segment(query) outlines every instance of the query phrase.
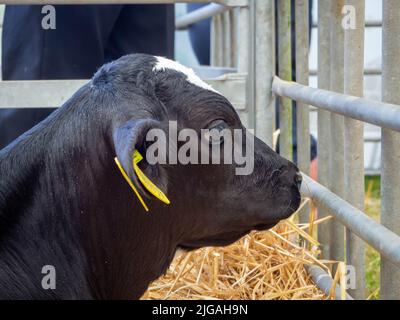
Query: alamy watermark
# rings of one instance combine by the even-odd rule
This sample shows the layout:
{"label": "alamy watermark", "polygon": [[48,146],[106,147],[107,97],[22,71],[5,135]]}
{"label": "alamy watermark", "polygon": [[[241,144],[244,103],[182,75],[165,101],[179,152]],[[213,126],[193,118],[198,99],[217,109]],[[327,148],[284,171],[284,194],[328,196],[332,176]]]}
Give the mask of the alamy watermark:
{"label": "alamy watermark", "polygon": [[52,30],[56,29],[56,10],[54,6],[52,5],[46,5],[42,7],[41,12],[44,15],[41,21],[41,25],[44,30],[47,30],[52,29]]}
{"label": "alamy watermark", "polygon": [[186,165],[190,164],[194,165],[199,164],[236,164],[235,175],[250,175],[254,169],[254,136],[251,130],[243,129],[232,129],[225,127],[206,129],[200,129],[200,137],[197,130],[187,128],[183,129],[178,132],[177,121],[169,121],[168,137],[164,130],[155,128],[148,131],[146,137],[146,141],[151,143],[146,152],[146,159],[149,164],[181,164]]}
{"label": "alamy watermark", "polygon": [[44,290],[50,290],[48,289],[55,290],[56,288],[56,270],[54,266],[52,265],[46,265],[42,267],[41,273],[45,275],[42,278],[41,285]]}
{"label": "alamy watermark", "polygon": [[357,26],[356,23],[357,22],[356,17],[356,10],[354,6],[352,5],[344,5],[342,8],[343,19],[342,20],[342,26],[344,30],[355,30]]}
{"label": "alamy watermark", "polygon": [[346,265],[345,271],[345,275],[346,289],[356,289],[356,270],[354,266],[352,265]]}

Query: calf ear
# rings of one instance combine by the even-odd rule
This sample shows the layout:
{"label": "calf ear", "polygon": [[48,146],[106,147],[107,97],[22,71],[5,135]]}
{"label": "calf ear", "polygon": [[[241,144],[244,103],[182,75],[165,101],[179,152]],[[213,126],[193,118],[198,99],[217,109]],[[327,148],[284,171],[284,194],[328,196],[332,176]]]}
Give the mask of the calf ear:
{"label": "calf ear", "polygon": [[163,169],[160,164],[156,164],[150,165],[146,159],[146,136],[150,129],[161,129],[161,125],[157,120],[143,119],[139,120],[132,120],[127,122],[115,130],[113,136],[115,151],[119,162],[129,178],[141,194],[149,198],[153,198],[142,184],[139,179],[133,167],[133,157],[135,150],[139,151],[143,157],[140,163],[140,169],[162,192],[167,193],[167,178],[166,173]]}

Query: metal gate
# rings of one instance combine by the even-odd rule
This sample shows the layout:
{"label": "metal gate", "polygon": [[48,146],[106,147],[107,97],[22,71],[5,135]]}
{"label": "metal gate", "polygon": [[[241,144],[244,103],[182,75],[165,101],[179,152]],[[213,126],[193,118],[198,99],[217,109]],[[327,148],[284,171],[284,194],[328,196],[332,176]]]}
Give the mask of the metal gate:
{"label": "metal gate", "polygon": [[[400,62],[395,60],[400,56],[400,0],[383,0],[383,103],[360,98],[363,97],[365,0],[318,0],[318,89],[308,86],[309,19],[308,12],[308,0],[295,0],[296,68],[296,83],[292,82],[291,29],[291,0],[278,0],[276,9],[274,0],[219,0],[179,19],[176,23],[177,29],[182,29],[199,20],[212,17],[212,62],[214,66],[235,68],[237,72],[206,80],[230,100],[247,126],[255,129],[257,136],[271,146],[275,129],[275,101],[280,98],[280,151],[286,158],[292,158],[292,100],[297,101],[297,136],[298,164],[304,175],[303,194],[311,198],[318,208],[320,217],[332,215],[334,220],[319,226],[318,237],[323,246],[323,254],[325,258],[346,262],[355,267],[357,288],[348,292],[356,299],[364,299],[365,266],[364,259],[364,240],[382,255],[381,270],[381,297],[385,299],[400,299],[400,86]],[[87,80],[55,80],[49,81],[0,81],[0,108],[55,107],[60,105]],[[363,212],[364,205],[363,121],[382,127],[382,201],[381,224],[376,223]],[[307,176],[310,170],[309,105],[318,108],[318,183]],[[173,3],[183,1],[163,0],[46,0],[47,4]],[[332,281],[318,267],[310,266],[308,270],[321,288],[327,292]],[[343,8],[355,9],[356,28],[346,27],[343,23]],[[41,0],[2,0],[6,4],[42,4]],[[307,221],[307,212],[302,211],[300,221]],[[211,2],[199,0],[183,2]],[[276,71],[276,61],[280,67]]]}

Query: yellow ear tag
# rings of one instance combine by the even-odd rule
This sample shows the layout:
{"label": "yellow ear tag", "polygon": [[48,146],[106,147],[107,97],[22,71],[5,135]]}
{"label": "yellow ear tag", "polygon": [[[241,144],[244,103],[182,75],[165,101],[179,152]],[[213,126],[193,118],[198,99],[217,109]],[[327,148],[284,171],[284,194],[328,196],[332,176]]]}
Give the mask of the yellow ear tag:
{"label": "yellow ear tag", "polygon": [[114,158],[114,159],[121,173],[125,179],[136,195],[146,211],[148,212],[149,210],[143,199],[132,182],[127,174],[120,163],[117,157]]}
{"label": "yellow ear tag", "polygon": [[133,156],[133,166],[134,170],[143,186],[153,195],[161,201],[166,204],[170,204],[170,202],[166,195],[151,181],[138,166],[137,164],[143,159],[142,155],[140,154],[138,150],[135,150]]}

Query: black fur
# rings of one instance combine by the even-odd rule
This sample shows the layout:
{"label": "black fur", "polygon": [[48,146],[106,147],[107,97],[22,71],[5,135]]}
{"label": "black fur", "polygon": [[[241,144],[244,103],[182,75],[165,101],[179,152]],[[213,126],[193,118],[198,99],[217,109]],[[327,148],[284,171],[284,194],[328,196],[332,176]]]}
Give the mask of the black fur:
{"label": "black fur", "polygon": [[[198,87],[186,81],[186,75],[170,70],[153,72],[156,57],[145,55],[129,55],[103,66],[88,84],[83,87],[59,109],[38,125],[24,134],[0,152],[0,299],[136,299],[143,294],[149,283],[166,271],[178,247],[191,249],[207,245],[227,245],[253,229],[267,229],[288,216],[298,207],[300,198],[294,178],[298,171],[295,166],[282,158],[256,138],[255,171],[249,176],[234,176],[234,165],[165,165],[151,166],[144,161],[140,165],[147,175],[168,194],[172,204],[167,206],[148,194],[140,185],[129,163],[131,152],[136,148],[144,152],[146,147],[143,138],[148,129],[155,127],[166,128],[169,120],[178,120],[178,126],[199,130],[215,119],[224,119],[233,129],[242,127],[236,112],[225,98],[218,94]],[[113,160],[116,155],[146,199],[151,211],[146,213],[118,170]],[[43,265],[53,265],[57,273],[56,290],[44,290],[41,285]]]}

